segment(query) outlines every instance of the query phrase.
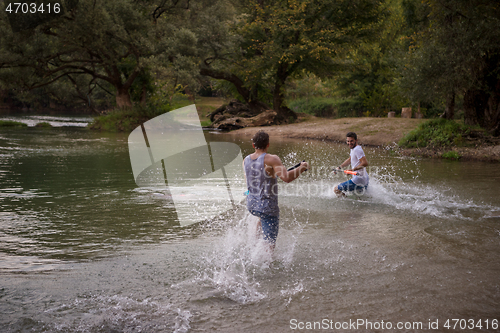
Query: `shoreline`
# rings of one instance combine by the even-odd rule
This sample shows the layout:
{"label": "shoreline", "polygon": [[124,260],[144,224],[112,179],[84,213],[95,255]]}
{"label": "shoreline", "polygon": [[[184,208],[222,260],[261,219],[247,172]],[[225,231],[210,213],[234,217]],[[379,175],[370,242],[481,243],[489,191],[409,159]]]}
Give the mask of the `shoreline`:
{"label": "shoreline", "polygon": [[493,145],[479,144],[474,147],[459,147],[453,146],[445,148],[432,149],[426,148],[414,148],[408,149],[400,148],[397,144],[406,134],[428,119],[388,118],[375,118],[371,117],[353,118],[327,119],[312,117],[308,117],[308,119],[301,122],[285,125],[278,125],[255,127],[249,127],[231,131],[225,134],[251,138],[256,131],[265,130],[271,138],[309,139],[334,142],[344,142],[346,133],[350,131],[355,132],[358,136],[359,144],[366,146],[387,148],[406,156],[418,156],[428,158],[443,158],[443,153],[452,151],[457,153],[462,161],[473,161],[500,162],[500,140]]}

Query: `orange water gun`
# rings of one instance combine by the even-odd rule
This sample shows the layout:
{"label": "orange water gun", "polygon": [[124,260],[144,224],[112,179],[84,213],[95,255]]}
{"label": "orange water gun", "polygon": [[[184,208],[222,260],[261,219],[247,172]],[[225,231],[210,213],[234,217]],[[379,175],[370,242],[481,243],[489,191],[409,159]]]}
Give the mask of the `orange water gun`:
{"label": "orange water gun", "polygon": [[[357,176],[359,174],[355,171],[345,170],[343,170],[344,174],[349,175]],[[337,174],[338,171],[343,171],[340,169],[335,169],[333,170],[334,174]]]}

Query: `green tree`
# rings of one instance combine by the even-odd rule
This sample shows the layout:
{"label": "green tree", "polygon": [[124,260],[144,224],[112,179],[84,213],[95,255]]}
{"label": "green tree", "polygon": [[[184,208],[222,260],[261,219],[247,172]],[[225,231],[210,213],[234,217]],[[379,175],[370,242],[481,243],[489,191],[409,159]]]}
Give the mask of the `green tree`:
{"label": "green tree", "polygon": [[77,84],[76,76],[86,76],[87,90],[94,85],[100,85],[103,89],[110,88],[115,97],[116,105],[120,107],[128,107],[132,105],[131,93],[143,100],[146,93],[151,89],[153,77],[148,73],[151,64],[158,65],[150,59],[160,56],[164,56],[176,51],[175,43],[185,43],[185,32],[173,23],[172,17],[185,10],[185,2],[171,0],[155,2],[149,1],[115,0],[111,1],[97,0],[82,0],[58,17],[23,31],[13,31],[6,18],[7,13],[2,11],[0,25],[0,79],[4,86],[19,88],[26,90],[39,88],[64,79]]}
{"label": "green tree", "polygon": [[250,82],[246,80],[241,62],[243,37],[238,33],[236,26],[241,20],[240,11],[231,0],[219,0],[206,5],[202,10],[197,10],[197,16],[191,15],[188,21],[190,22],[190,30],[196,35],[197,41],[199,72],[202,76],[208,77],[220,81],[219,85],[225,91],[231,91],[251,107],[260,110],[269,108],[263,101],[265,100],[262,95],[262,82]]}
{"label": "green tree", "polygon": [[232,21],[229,32],[235,36],[229,45],[232,49],[219,48],[207,56],[202,63],[202,74],[232,82],[238,89],[244,100],[248,102],[258,100],[259,90],[269,89],[272,95],[271,101],[281,120],[286,120],[297,115],[285,105],[286,84],[287,80],[300,77],[309,72],[325,78],[346,66],[345,59],[348,50],[356,47],[359,43],[372,37],[382,10],[381,1],[371,0],[324,0],[318,1],[280,0],[276,1],[264,0],[242,0],[234,5],[241,14]]}
{"label": "green tree", "polygon": [[386,115],[390,111],[400,111],[403,106],[411,106],[405,90],[401,86],[401,67],[409,46],[409,37],[420,29],[427,14],[420,4],[420,0],[388,0],[383,3],[387,14],[379,23],[380,29],[376,39],[366,43],[362,43],[348,55],[352,65],[336,77],[334,83],[341,96],[357,100],[363,105],[369,115],[380,116]]}
{"label": "green tree", "polygon": [[429,7],[428,23],[427,27],[414,36],[408,59],[405,76],[406,86],[413,86],[409,90],[413,99],[435,99],[439,98],[445,102],[445,112],[443,116],[449,119],[453,119],[456,97],[463,97],[463,103],[465,123],[469,125],[480,125],[500,135],[500,5],[499,1],[475,0],[426,0],[423,5]]}

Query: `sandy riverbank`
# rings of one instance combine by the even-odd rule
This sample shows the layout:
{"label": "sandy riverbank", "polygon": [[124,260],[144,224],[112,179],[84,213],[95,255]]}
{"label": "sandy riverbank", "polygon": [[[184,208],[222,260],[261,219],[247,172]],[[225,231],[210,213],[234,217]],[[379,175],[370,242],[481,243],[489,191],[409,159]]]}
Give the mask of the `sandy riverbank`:
{"label": "sandy riverbank", "polygon": [[481,143],[474,147],[452,147],[445,149],[436,150],[428,149],[401,149],[397,146],[397,142],[406,134],[415,128],[425,120],[421,119],[391,118],[374,118],[368,117],[356,118],[327,119],[311,117],[307,120],[299,123],[285,125],[245,128],[233,131],[228,134],[233,135],[246,136],[250,139],[257,130],[262,129],[269,133],[271,138],[313,139],[317,140],[339,142],[344,142],[346,133],[350,131],[357,133],[360,144],[370,146],[389,147],[403,154],[436,158],[440,158],[444,152],[455,151],[460,155],[462,160],[476,160],[500,162],[500,147],[499,142],[492,144]]}

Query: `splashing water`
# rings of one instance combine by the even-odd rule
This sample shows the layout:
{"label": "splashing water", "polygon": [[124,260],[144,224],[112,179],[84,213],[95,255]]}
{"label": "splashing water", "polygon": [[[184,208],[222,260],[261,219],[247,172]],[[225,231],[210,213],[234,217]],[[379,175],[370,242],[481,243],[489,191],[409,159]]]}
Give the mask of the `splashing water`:
{"label": "splashing water", "polygon": [[[300,223],[295,223],[295,230],[286,230],[281,227],[278,242],[277,249],[274,253],[267,242],[263,240],[261,230],[258,225],[259,219],[245,210],[242,217],[235,220],[235,224],[224,230],[222,235],[214,244],[212,250],[203,255],[196,271],[196,278],[176,284],[175,288],[184,288],[189,285],[201,285],[206,292],[204,298],[217,298],[228,299],[241,304],[254,303],[268,297],[267,292],[262,290],[260,283],[262,276],[269,274],[274,270],[289,266],[292,261],[296,243],[303,227]],[[230,223],[231,221],[226,220],[221,223]]]}
{"label": "splashing water", "polygon": [[[359,192],[347,192],[345,198],[357,200],[361,203],[376,205],[420,215],[434,216],[434,217],[450,219],[462,219],[469,220],[473,218],[481,217],[494,209],[492,205],[475,203],[473,200],[462,198],[444,185],[422,183],[418,179],[417,174],[411,182],[406,182],[390,173],[389,168],[380,168],[375,172],[370,173],[370,182],[368,188]],[[339,183],[346,180],[342,178],[334,181],[316,180],[301,185],[304,189],[297,192],[307,193],[311,198],[315,197],[334,200],[343,200],[335,196],[334,187]]]}
{"label": "splashing water", "polygon": [[415,179],[412,183],[407,183],[395,177],[389,177],[375,173],[372,175],[369,189],[367,192],[367,200],[373,203],[386,205],[399,210],[409,211],[416,214],[428,215],[441,218],[454,219],[464,219],[469,220],[474,217],[483,216],[484,212],[492,209],[491,205],[483,204],[478,204],[469,199],[465,199],[454,193],[449,188],[444,185],[432,184],[424,184]]}

